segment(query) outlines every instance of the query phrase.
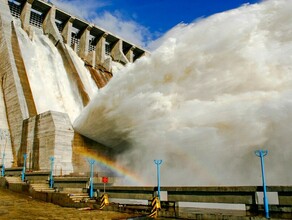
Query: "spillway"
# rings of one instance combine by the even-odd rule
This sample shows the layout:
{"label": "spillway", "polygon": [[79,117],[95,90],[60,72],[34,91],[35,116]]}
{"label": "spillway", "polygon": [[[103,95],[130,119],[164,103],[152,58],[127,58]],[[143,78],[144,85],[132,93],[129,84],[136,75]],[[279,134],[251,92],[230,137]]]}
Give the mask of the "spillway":
{"label": "spillway", "polygon": [[[0,144],[1,164],[5,165],[5,168],[25,166],[28,170],[39,171],[50,169],[50,158],[54,158],[55,174],[61,175],[65,174],[86,175],[89,169],[88,158],[99,158],[99,160],[113,160],[111,150],[101,144],[82,135],[75,131],[72,124],[81,111],[99,91],[116,73],[128,63],[133,63],[140,57],[146,54],[145,50],[111,33],[72,15],[58,8],[49,2],[40,0],[31,1],[21,0],[0,0],[0,68]],[[97,167],[97,172],[104,172],[108,168],[101,165]]]}
{"label": "spillway", "polygon": [[31,40],[25,31],[21,29],[20,24],[16,26],[19,33],[20,45],[28,77],[36,105],[37,111],[39,113],[45,112],[50,110],[67,113],[72,121],[79,115],[83,107],[81,98],[76,93],[72,87],[64,66],[61,56],[56,48],[48,38],[44,35],[42,31],[35,28],[34,31],[33,39]]}
{"label": "spillway", "polygon": [[[49,156],[55,156],[56,169],[65,173],[83,172],[89,169],[87,158],[95,158],[99,161],[98,172],[106,166],[140,180],[141,184],[156,184],[154,159],[162,159],[161,176],[163,185],[258,185],[261,181],[259,158],[253,152],[261,148],[270,151],[266,159],[267,184],[272,185],[291,185],[292,179],[287,173],[291,166],[290,134],[292,85],[291,62],[292,41],[291,16],[292,3],[288,0],[268,0],[259,4],[247,5],[197,21],[189,25],[181,24],[172,29],[158,41],[159,47],[148,57],[146,51],[108,32],[69,14],[44,1],[12,1],[0,0],[0,7],[0,67],[1,87],[0,100],[0,134],[1,154],[6,153],[5,166],[23,166],[23,155],[28,154],[27,168],[34,170],[49,170]],[[123,183],[128,185],[127,178]]]}

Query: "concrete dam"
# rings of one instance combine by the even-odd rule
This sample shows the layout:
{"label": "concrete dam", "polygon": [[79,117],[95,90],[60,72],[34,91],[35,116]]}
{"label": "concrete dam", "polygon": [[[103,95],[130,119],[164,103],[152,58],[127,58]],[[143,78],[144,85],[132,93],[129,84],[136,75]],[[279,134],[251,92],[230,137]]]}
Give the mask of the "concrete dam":
{"label": "concrete dam", "polygon": [[72,15],[47,2],[39,0],[0,0],[0,52],[1,56],[0,65],[1,86],[0,99],[0,153],[6,168],[23,166],[24,162],[23,154],[27,155],[26,165],[28,170],[48,170],[50,166],[49,157],[55,157],[55,172],[65,174],[82,172],[89,169],[86,154],[96,155],[102,157],[112,156],[111,149],[79,134],[73,129],[72,124],[81,111],[89,102],[99,89],[105,86],[115,72],[124,65],[135,61],[146,54],[145,50],[111,33]]}
{"label": "concrete dam", "polygon": [[[23,155],[27,154],[26,166],[30,170],[44,170],[50,167],[49,157],[55,156],[55,174],[89,171],[88,158],[94,157],[101,169],[119,166],[121,174],[133,185],[155,185],[155,172],[154,159],[163,159],[162,184],[183,185],[257,185],[261,180],[259,161],[255,151],[260,149],[269,150],[266,163],[267,181],[269,185],[291,185],[292,179],[287,173],[291,166],[291,100],[292,94],[291,67],[291,16],[292,4],[290,0],[276,1],[272,0],[231,10],[188,25],[179,25],[166,35],[157,49],[147,56],[147,51],[81,19],[74,17],[44,1],[5,1],[1,0],[1,58],[0,63],[1,81],[0,116],[1,139],[0,158],[5,154],[5,167],[22,167]],[[115,160],[108,162],[108,157]]]}

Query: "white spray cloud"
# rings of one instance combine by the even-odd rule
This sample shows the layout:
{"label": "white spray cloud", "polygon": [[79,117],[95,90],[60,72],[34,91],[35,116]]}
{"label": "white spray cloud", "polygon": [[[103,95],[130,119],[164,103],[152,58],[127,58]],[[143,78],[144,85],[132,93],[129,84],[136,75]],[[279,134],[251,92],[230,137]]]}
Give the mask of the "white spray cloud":
{"label": "white spray cloud", "polygon": [[286,175],[292,164],[291,138],[292,110],[292,0],[271,0],[255,5],[245,6],[228,12],[215,15],[209,18],[187,26],[182,24],[173,29],[164,42],[150,57],[146,57],[129,66],[113,78],[108,85],[83,111],[74,124],[75,128],[83,134],[114,149],[123,151],[118,158],[118,163],[130,169],[150,184],[155,184],[156,177],[153,159],[164,159],[161,168],[162,185],[256,185],[261,183],[259,159],[255,156],[254,151],[260,148],[268,149],[269,153],[266,160],[267,181],[269,185],[278,184],[292,184],[292,175]]}
{"label": "white spray cloud", "polygon": [[147,43],[151,41],[151,35],[148,29],[145,27],[132,20],[127,20],[123,19],[122,15],[119,12],[113,13],[106,12],[101,15],[97,16],[93,19],[91,21],[101,27],[105,28],[105,29],[110,31],[120,36],[128,41],[141,46],[146,46]]}
{"label": "white spray cloud", "polygon": [[110,1],[100,1],[90,0],[85,2],[81,0],[52,0],[51,2],[62,9],[87,20],[114,34],[123,38],[130,42],[140,46],[145,46],[152,40],[152,36],[148,29],[133,20],[124,18],[122,14],[117,11],[112,12],[104,11],[98,13],[103,7],[111,4]]}

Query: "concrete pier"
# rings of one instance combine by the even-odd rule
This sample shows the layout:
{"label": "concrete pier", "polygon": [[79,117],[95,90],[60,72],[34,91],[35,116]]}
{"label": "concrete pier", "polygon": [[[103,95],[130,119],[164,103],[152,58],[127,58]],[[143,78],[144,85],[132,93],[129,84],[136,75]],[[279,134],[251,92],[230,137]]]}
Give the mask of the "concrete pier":
{"label": "concrete pier", "polygon": [[80,39],[80,43],[79,56],[83,59],[84,59],[88,56],[89,50],[89,40],[90,30],[93,28],[91,27],[93,26],[89,25],[83,30],[83,34],[82,32]]}

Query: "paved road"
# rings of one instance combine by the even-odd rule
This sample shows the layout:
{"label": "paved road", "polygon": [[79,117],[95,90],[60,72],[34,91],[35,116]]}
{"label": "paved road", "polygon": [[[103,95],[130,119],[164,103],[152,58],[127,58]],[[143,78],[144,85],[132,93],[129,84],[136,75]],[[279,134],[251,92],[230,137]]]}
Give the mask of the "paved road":
{"label": "paved road", "polygon": [[94,210],[80,210],[73,208],[64,208],[50,203],[46,203],[41,201],[34,200],[30,197],[26,195],[14,193],[6,189],[0,188],[0,220],[20,220],[27,219],[32,220],[36,219],[41,220],[53,219],[60,220],[66,219],[67,220],[75,220],[79,219],[86,220],[92,219],[96,220],[119,219],[126,219],[134,216],[133,215],[122,213],[106,211]]}

